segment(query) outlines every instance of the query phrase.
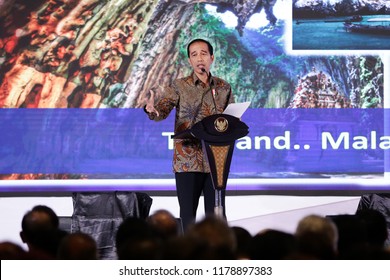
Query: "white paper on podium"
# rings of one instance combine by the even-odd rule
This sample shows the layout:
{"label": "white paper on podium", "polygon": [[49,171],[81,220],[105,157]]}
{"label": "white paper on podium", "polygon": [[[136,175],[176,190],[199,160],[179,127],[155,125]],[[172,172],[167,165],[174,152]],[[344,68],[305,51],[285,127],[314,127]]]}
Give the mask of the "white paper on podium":
{"label": "white paper on podium", "polygon": [[247,109],[249,106],[251,102],[249,100],[248,102],[236,103],[230,103],[224,111],[223,114],[226,114],[231,115],[235,117],[240,118]]}

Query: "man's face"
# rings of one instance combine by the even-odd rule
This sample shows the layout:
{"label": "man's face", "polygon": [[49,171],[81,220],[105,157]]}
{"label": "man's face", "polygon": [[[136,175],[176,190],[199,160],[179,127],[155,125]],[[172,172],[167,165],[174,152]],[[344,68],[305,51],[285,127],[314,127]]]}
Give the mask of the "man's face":
{"label": "man's face", "polygon": [[190,56],[188,60],[194,70],[197,74],[203,75],[202,69],[204,69],[208,72],[210,71],[210,67],[213,62],[214,58],[214,56],[210,54],[207,43],[202,42],[196,42],[192,44],[191,44],[189,48],[189,52]]}

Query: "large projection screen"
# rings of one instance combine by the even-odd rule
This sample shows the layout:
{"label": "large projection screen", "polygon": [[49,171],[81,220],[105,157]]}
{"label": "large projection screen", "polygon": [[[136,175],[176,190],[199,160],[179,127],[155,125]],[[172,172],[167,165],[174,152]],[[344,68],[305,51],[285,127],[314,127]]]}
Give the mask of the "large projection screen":
{"label": "large projection screen", "polygon": [[3,195],[14,193],[126,190],[166,192],[175,190],[172,169],[174,111],[166,121],[151,122],[143,110],[144,100],[153,97],[157,99],[162,95],[164,86],[190,73],[186,50],[187,43],[196,38],[208,39],[215,48],[215,60],[211,73],[228,81],[232,86],[236,102],[250,101],[250,107],[241,118],[250,129],[249,135],[236,141],[227,189],[232,193],[301,193],[313,191],[323,193],[344,194],[389,191],[389,151],[390,147],[388,85],[388,46],[390,35],[350,33],[344,23],[358,19],[352,15],[362,15],[362,25],[376,19],[390,17],[381,7],[382,0],[371,11],[341,8],[340,1],[322,1],[324,7],[320,9],[311,1],[274,0],[234,1],[171,1],[109,0],[35,1],[0,1],[0,191]]}

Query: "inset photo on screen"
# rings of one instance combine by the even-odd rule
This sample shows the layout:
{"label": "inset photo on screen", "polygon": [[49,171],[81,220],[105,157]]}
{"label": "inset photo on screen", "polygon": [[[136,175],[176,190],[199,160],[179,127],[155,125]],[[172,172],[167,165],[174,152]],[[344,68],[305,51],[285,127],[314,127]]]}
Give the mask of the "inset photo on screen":
{"label": "inset photo on screen", "polygon": [[390,3],[386,0],[365,1],[353,0],[293,0],[292,25],[292,50],[388,50],[390,43]]}

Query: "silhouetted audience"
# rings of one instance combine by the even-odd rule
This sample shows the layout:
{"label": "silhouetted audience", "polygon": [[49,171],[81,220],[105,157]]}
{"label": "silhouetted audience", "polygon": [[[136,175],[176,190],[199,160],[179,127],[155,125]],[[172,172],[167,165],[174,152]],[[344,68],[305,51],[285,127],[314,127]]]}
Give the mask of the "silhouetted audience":
{"label": "silhouetted audience", "polygon": [[[308,215],[300,220],[294,234],[272,229],[264,230],[253,236],[244,228],[237,226],[229,227],[226,220],[210,214],[192,225],[182,234],[177,220],[168,210],[159,210],[155,212],[146,219],[135,217],[128,217],[120,224],[115,237],[117,260],[174,260],[178,259],[189,260],[230,260],[237,259],[270,260],[309,259],[321,260],[344,259],[390,259],[390,251],[386,244],[388,233],[386,219],[381,212],[371,209],[358,209],[355,215],[338,215],[325,217],[317,215]],[[0,259],[9,260],[37,259],[84,260],[95,260],[99,259],[96,240],[88,234],[80,232],[68,233],[59,229],[59,218],[51,208],[43,205],[37,205],[23,216],[20,237],[28,246],[28,251],[13,242],[0,242]]]}
{"label": "silhouetted audience", "polygon": [[155,230],[158,235],[163,239],[167,239],[175,237],[179,234],[179,229],[181,225],[179,224],[177,220],[169,211],[165,210],[158,210],[155,212],[147,218],[147,221],[153,230]]}
{"label": "silhouetted audience", "polygon": [[171,260],[198,260],[211,259],[215,258],[215,254],[211,255],[209,247],[207,243],[200,239],[186,235],[180,235],[174,238],[168,240],[164,243],[162,259]]}
{"label": "silhouetted audience", "polygon": [[298,250],[297,258],[304,259],[308,259],[327,260],[336,259],[338,253],[337,249],[338,239],[338,234],[337,227],[331,219],[317,215],[308,215],[299,221],[295,234]]}
{"label": "silhouetted audience", "polygon": [[350,259],[361,258],[362,253],[365,248],[365,233],[362,225],[359,220],[357,216],[353,215],[342,215],[330,216],[337,227],[339,237],[337,249],[338,251],[338,259]]}
{"label": "silhouetted audience", "polygon": [[38,205],[34,207],[23,216],[21,225],[22,229],[20,236],[22,240],[28,247],[29,257],[33,259],[56,259],[58,247],[61,241],[68,233],[60,229],[59,228],[59,220],[57,215],[50,207],[43,205]]}
{"label": "silhouetted audience", "polygon": [[250,248],[250,259],[257,260],[283,260],[291,258],[296,252],[297,246],[295,238],[293,234],[292,234],[277,230],[268,229],[258,233],[252,239]]}
{"label": "silhouetted audience", "polygon": [[21,246],[16,244],[12,242],[7,241],[5,242],[1,242],[0,245],[0,260],[24,260],[29,259],[28,254]]}
{"label": "silhouetted audience", "polygon": [[161,253],[162,247],[160,238],[157,234],[145,220],[140,218],[134,217],[127,217],[121,224],[118,229],[116,236],[116,245],[117,255],[119,260],[134,260],[138,259],[140,260],[161,259],[162,251]]}
{"label": "silhouetted audience", "polygon": [[200,221],[190,226],[187,230],[186,234],[193,240],[198,244],[203,243],[207,249],[204,253],[203,259],[235,259],[235,254],[237,246],[235,235],[232,229],[227,224],[226,220],[219,218],[213,215],[208,215]]}
{"label": "silhouetted audience", "polygon": [[88,234],[80,232],[75,233],[71,233],[63,238],[59,246],[57,254],[57,258],[61,260],[98,260],[98,251],[96,241]]}
{"label": "silhouetted audience", "polygon": [[387,232],[386,221],[383,215],[377,211],[372,209],[358,210],[356,215],[341,215],[333,216],[332,218],[337,227],[339,235],[338,249],[339,253],[339,259],[358,259],[362,260],[367,259],[390,259],[389,251],[387,253],[384,246],[387,236]]}
{"label": "silhouetted audience", "polygon": [[251,247],[252,236],[249,231],[242,227],[236,226],[234,226],[230,228],[232,229],[236,239],[236,243],[237,245],[235,254],[235,258],[238,259],[250,259],[250,245]]}

